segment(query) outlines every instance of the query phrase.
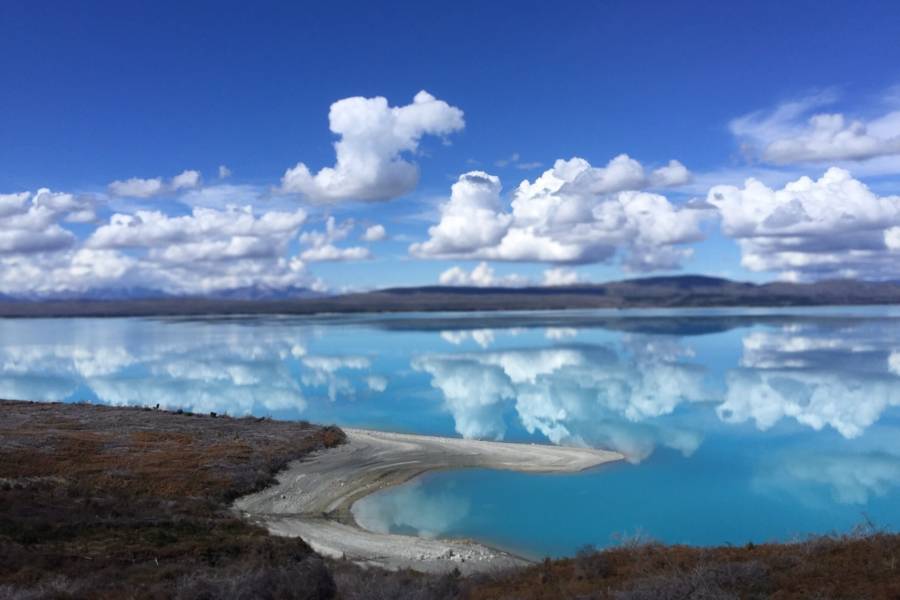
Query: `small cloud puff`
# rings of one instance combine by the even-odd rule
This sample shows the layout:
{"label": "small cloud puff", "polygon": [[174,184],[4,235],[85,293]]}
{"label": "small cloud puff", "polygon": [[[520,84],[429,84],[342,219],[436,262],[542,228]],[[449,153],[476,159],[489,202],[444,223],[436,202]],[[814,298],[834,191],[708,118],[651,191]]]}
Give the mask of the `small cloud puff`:
{"label": "small cloud puff", "polygon": [[125,180],[117,180],[110,183],[107,188],[111,194],[121,197],[138,198],[149,198],[176,191],[194,189],[200,186],[202,177],[199,171],[193,170],[186,170],[173,177],[167,184],[161,177],[144,179],[135,177]]}
{"label": "small cloud puff", "polygon": [[326,219],[326,227],[324,231],[305,232],[299,237],[300,242],[310,247],[302,252],[299,257],[306,262],[331,262],[365,260],[371,258],[371,253],[366,247],[337,247],[335,243],[344,239],[349,235],[355,225],[352,220],[347,220],[342,223],[338,224],[333,216]]}
{"label": "small cloud puff", "polygon": [[497,276],[492,268],[485,262],[481,262],[469,273],[457,265],[441,273],[439,280],[440,285],[455,286],[496,287],[521,287],[530,283],[528,279],[516,274],[512,274],[505,276]]}
{"label": "small cloud puff", "polygon": [[387,235],[385,228],[380,223],[367,228],[361,237],[362,241],[373,242],[380,241],[385,239]]}

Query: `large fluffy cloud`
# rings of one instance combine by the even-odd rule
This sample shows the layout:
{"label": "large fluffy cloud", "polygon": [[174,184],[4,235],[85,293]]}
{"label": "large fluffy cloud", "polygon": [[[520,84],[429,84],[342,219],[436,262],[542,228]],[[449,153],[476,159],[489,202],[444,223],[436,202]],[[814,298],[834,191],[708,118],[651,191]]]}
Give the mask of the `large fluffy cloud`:
{"label": "large fluffy cloud", "polygon": [[279,289],[296,286],[320,286],[306,271],[302,259],[287,257],[288,246],[306,219],[305,211],[281,212],[273,211],[257,215],[248,207],[223,209],[195,208],[190,215],[171,216],[159,211],[138,211],[133,214],[114,214],[79,246],[75,236],[59,225],[72,215],[80,219],[85,209],[77,200],[43,191],[34,196],[23,194],[0,202],[4,210],[7,230],[0,240],[6,246],[0,256],[0,292],[15,295],[78,293],[99,289],[149,288],[173,293],[200,294],[245,287],[267,287]]}
{"label": "large fluffy cloud", "polygon": [[404,154],[416,151],[423,135],[447,135],[464,127],[463,111],[421,90],[409,105],[391,108],[384,97],[367,98],[357,97],[343,99],[332,104],[329,115],[330,130],[341,137],[335,144],[336,162],[335,167],[325,167],[315,174],[302,162],[284,173],[281,187],[282,191],[299,193],[315,201],[337,201],[346,200],[377,201],[390,199],[411,191],[417,184],[419,175],[417,166],[405,159]]}
{"label": "large fluffy cloud", "polygon": [[68,194],[54,193],[47,189],[42,189],[35,193],[25,192],[21,193],[0,195],[0,256],[58,251],[72,246],[76,239],[74,235],[59,225],[62,220],[77,221],[93,218],[93,210],[89,205]]}
{"label": "large fluffy cloud", "polygon": [[134,261],[128,257],[119,254],[100,251],[68,249],[54,252],[46,252],[30,255],[19,254],[0,257],[0,293],[18,297],[27,297],[61,293],[82,292],[112,284],[121,284],[120,277],[127,273]]}
{"label": "large fluffy cloud", "polygon": [[825,93],[798,100],[784,103],[770,111],[759,111],[734,119],[730,124],[730,129],[744,145],[746,150],[759,155],[767,161],[779,164],[831,161],[858,161],[883,156],[900,154],[900,111],[890,111],[871,119],[851,118],[842,113],[813,112],[819,108],[835,101],[835,94]]}
{"label": "large fluffy cloud", "polygon": [[66,193],[57,193],[44,188],[34,193],[28,192],[0,195],[0,294],[26,294],[39,289],[54,290],[60,287],[60,277],[70,282],[80,274],[102,272],[113,274],[110,263],[98,256],[96,261],[88,254],[77,249],[78,238],[63,225],[69,223],[86,223],[96,219],[94,199]]}
{"label": "large fluffy cloud", "polygon": [[250,207],[229,207],[224,210],[195,207],[190,215],[172,217],[157,211],[137,211],[134,215],[114,214],[109,223],[98,228],[85,243],[85,249],[103,251],[111,257],[123,256],[119,251],[127,249],[137,254],[129,276],[143,285],[154,284],[168,291],[186,293],[199,293],[258,285],[278,288],[305,284],[308,280],[301,260],[284,258],[288,245],[306,219],[306,213],[301,209],[290,212],[269,212],[256,216]]}
{"label": "large fluffy cloud", "polygon": [[742,264],[753,271],[779,271],[792,278],[834,276],[892,277],[900,276],[900,265],[896,232],[900,222],[900,196],[879,196],[844,170],[832,167],[818,180],[803,177],[775,190],[754,179],[747,180],[743,188],[732,186],[715,186],[708,193],[707,201],[720,211],[723,233],[738,240],[742,251]]}
{"label": "large fluffy cloud", "polygon": [[[339,223],[327,218],[324,231],[299,231],[308,214],[300,208],[259,210],[226,202],[229,196],[254,195],[255,189],[226,185],[185,190],[199,184],[200,173],[184,172],[166,187],[181,189],[183,204],[194,205],[189,214],[172,214],[162,206],[157,210],[129,210],[128,206],[101,221],[96,212],[107,196],[79,196],[47,190],[0,195],[0,293],[23,297],[82,294],[88,292],[144,293],[148,291],[200,295],[244,288],[278,290],[303,287],[322,291],[324,284],[310,275],[305,267],[309,262],[368,259],[372,254],[364,246],[340,247],[335,243],[347,237],[355,225],[351,219]],[[90,223],[100,224],[77,237],[69,225]],[[367,239],[376,239],[385,233],[376,226]],[[294,254],[298,240],[301,250]],[[101,207],[106,211],[116,204]],[[205,198],[206,191],[216,193]]]}
{"label": "large fluffy cloud", "polygon": [[116,214],[112,216],[109,223],[98,228],[86,242],[86,247],[104,249],[138,247],[148,247],[154,249],[158,256],[175,260],[202,260],[210,257],[208,250],[215,248],[221,250],[220,258],[231,258],[247,255],[255,252],[271,254],[289,238],[306,221],[306,213],[301,208],[291,213],[271,212],[256,216],[250,207],[230,207],[223,211],[207,208],[194,208],[191,214],[182,216],[170,216],[158,211],[137,211],[134,215]]}
{"label": "large fluffy cloud", "polygon": [[439,223],[429,229],[430,239],[423,244],[415,244],[410,248],[413,254],[428,257],[473,257],[483,249],[496,247],[508,232],[513,220],[512,215],[504,213],[500,196],[501,186],[499,178],[480,171],[473,171],[460,176],[457,182],[452,185],[450,199],[441,206],[441,218]]}
{"label": "large fluffy cloud", "polygon": [[450,199],[442,205],[439,223],[429,229],[429,240],[410,246],[412,255],[425,258],[459,258],[580,264],[609,261],[618,256],[626,269],[636,271],[675,268],[692,252],[684,244],[701,239],[700,222],[704,212],[676,207],[663,196],[641,190],[645,188],[680,184],[688,180],[687,170],[675,161],[648,174],[641,164],[622,154],[600,169],[582,159],[561,160],[533,182],[523,181],[514,192],[509,211],[504,206],[499,178],[480,171],[464,173],[452,187]]}

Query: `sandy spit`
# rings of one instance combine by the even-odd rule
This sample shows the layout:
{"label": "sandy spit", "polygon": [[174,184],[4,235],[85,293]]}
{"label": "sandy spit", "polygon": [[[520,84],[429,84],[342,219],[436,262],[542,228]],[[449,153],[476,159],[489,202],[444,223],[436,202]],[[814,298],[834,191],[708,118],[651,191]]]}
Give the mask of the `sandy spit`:
{"label": "sandy spit", "polygon": [[316,453],[292,464],[281,474],[276,485],[236,501],[235,507],[244,517],[264,525],[272,534],[301,537],[321,554],[391,569],[406,568],[429,572],[445,572],[457,568],[464,573],[498,570],[528,564],[523,558],[468,540],[429,539],[412,536],[375,533],[359,528],[350,510],[356,500],[375,491],[406,482],[426,471],[476,467],[531,472],[575,472],[623,458],[619,453],[594,449],[481,441],[344,428],[348,441],[339,447]]}

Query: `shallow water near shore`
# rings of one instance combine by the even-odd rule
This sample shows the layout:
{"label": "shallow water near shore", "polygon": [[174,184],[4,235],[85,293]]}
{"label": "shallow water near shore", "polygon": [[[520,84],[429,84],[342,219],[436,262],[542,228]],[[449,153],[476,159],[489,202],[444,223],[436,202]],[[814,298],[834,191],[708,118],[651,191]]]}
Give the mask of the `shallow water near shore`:
{"label": "shallow water near shore", "polygon": [[0,396],[11,399],[79,401],[302,420],[396,431],[525,442],[591,446],[621,451],[628,460],[577,474],[540,475],[478,470],[433,473],[402,486],[364,498],[353,509],[358,521],[369,529],[429,536],[468,537],[533,557],[569,555],[585,544],[606,546],[635,533],[672,543],[737,545],[848,529],[866,519],[893,530],[900,529],[900,308],[847,307],[831,309],[754,309],[612,311],[316,317],[0,320]]}

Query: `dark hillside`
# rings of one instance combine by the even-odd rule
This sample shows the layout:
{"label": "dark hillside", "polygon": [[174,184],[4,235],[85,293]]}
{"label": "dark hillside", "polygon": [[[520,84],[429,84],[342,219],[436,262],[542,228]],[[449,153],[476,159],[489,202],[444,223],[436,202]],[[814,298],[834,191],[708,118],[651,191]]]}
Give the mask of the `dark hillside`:
{"label": "dark hillside", "polygon": [[269,314],[305,315],[330,313],[343,314],[370,312],[544,310],[608,308],[770,307],[848,305],[900,304],[900,283],[833,280],[807,284],[789,283],[752,284],[705,276],[688,275],[627,280],[600,284],[579,284],[570,286],[509,288],[432,286],[389,289],[327,297],[316,297],[237,299],[222,293],[219,297],[178,297],[135,299],[73,299],[65,301],[44,301],[0,300],[0,317],[134,316]]}

